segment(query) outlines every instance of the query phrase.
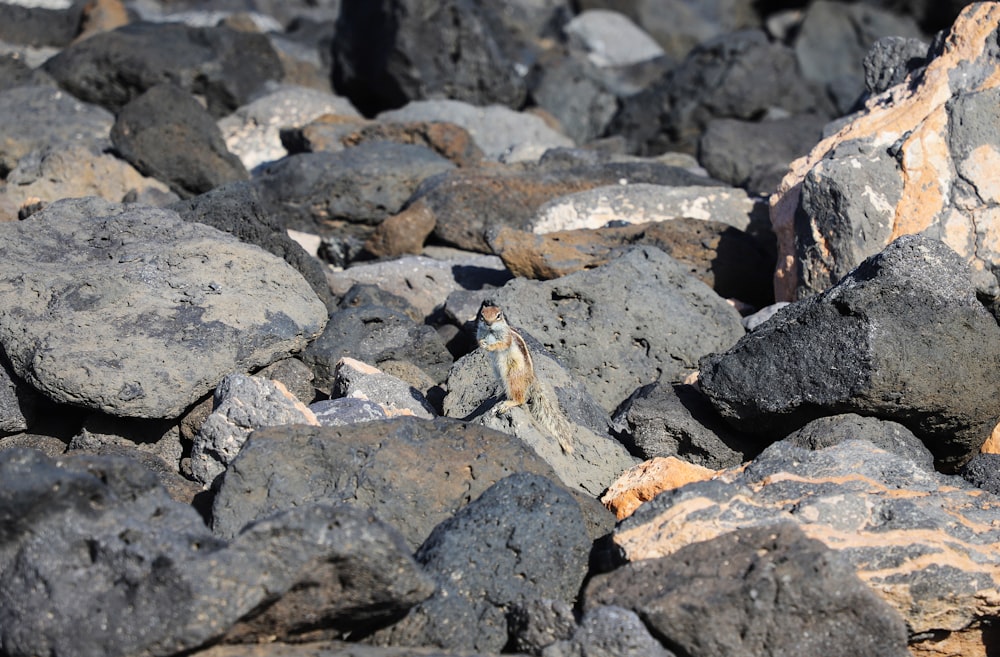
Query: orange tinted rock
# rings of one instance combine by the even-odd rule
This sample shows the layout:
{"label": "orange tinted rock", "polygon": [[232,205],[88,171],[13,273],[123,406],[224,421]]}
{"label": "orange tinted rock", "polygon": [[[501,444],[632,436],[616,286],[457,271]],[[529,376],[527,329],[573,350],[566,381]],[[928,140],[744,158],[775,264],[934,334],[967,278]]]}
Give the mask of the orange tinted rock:
{"label": "orange tinted rock", "polygon": [[690,463],[676,457],[658,457],[642,463],[625,472],[608,489],[601,499],[602,503],[621,520],[631,515],[634,510],[663,491],[678,488],[689,483],[708,480],[717,474],[716,471]]}

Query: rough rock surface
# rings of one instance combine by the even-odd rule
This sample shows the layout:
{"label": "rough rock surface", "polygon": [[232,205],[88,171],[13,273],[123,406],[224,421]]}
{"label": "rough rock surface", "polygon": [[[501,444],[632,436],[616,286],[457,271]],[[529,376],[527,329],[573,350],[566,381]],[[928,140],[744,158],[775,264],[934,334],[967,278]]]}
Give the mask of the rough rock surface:
{"label": "rough rock surface", "polygon": [[0,265],[0,340],[17,375],[56,401],[99,409],[110,414],[154,418],[175,417],[212,389],[225,374],[261,367],[303,346],[325,326],[326,310],[301,275],[283,261],[212,228],[185,221],[170,211],[112,204],[96,199],[60,201],[25,222],[0,224],[0,234],[8,247]]}
{"label": "rough rock surface", "polygon": [[507,609],[531,599],[553,599],[569,603],[574,600],[586,574],[590,544],[581,508],[569,493],[542,475],[521,473],[504,478],[435,529],[414,556],[438,583],[438,590],[432,596],[412,609],[406,618],[374,636],[375,642],[388,645],[435,646],[449,649],[499,652],[508,642]]}
{"label": "rough rock surface", "polygon": [[692,657],[724,657],[728,655],[772,655],[785,654],[852,657],[858,655],[908,656],[906,626],[899,612],[877,596],[854,572],[851,562],[816,539],[808,537],[793,521],[744,527],[679,548],[666,557],[641,559],[590,581],[583,596],[587,610],[599,605],[615,605],[636,611],[663,642]]}
{"label": "rough rock surface", "polygon": [[[215,498],[212,516],[214,533],[224,537],[234,536],[248,523],[282,509],[318,500],[349,503],[372,509],[376,515],[399,530],[413,550],[417,548],[439,524],[499,480],[513,473],[533,473],[556,479],[555,472],[530,449],[506,434],[453,420],[438,419],[431,421],[409,418],[398,418],[384,422],[371,422],[339,427],[287,427],[263,429],[253,433],[236,460],[231,464]],[[607,527],[609,515],[604,510],[598,521]],[[588,514],[589,523],[596,520]]]}
{"label": "rough rock surface", "polygon": [[684,267],[655,247],[635,247],[604,266],[549,281],[513,280],[491,296],[496,304],[503,308],[513,325],[523,327],[579,377],[600,405],[610,412],[636,389],[655,380],[676,381],[693,371],[698,357],[733,345],[744,334],[737,312],[702,282],[688,275]]}
{"label": "rough rock surface", "polygon": [[784,434],[820,416],[852,412],[900,422],[924,442],[942,467],[956,468],[978,451],[1000,418],[1000,402],[994,393],[1000,386],[1000,327],[976,297],[965,262],[943,243],[928,237],[910,235],[899,238],[879,254],[868,259],[827,293],[788,306],[725,353],[709,355],[700,362],[700,386],[721,414],[746,431],[767,435]]}
{"label": "rough rock surface", "polygon": [[429,583],[401,543],[399,535],[364,512],[345,507],[306,506],[260,523],[229,544],[212,536],[192,507],[172,501],[158,484],[155,475],[131,459],[98,457],[50,459],[33,450],[0,451],[0,514],[7,529],[0,547],[0,631],[5,653],[16,657],[42,654],[158,657],[177,654],[222,636],[241,617],[256,636],[275,629],[286,640],[306,629],[291,623],[276,627],[266,620],[277,612],[298,612],[300,621],[339,629],[384,624],[430,593]]}
{"label": "rough rock surface", "polygon": [[[797,160],[772,199],[772,219],[779,241],[779,265],[775,279],[777,299],[786,301],[822,291],[900,235],[920,232],[945,242],[982,272],[992,272],[1000,261],[994,206],[1000,194],[991,174],[1000,149],[1000,135],[983,108],[995,107],[1000,89],[998,72],[997,25],[1000,20],[1000,3],[976,3],[966,8],[926,67],[910,75],[908,84],[900,84],[869,100],[862,114],[815,146],[807,157]],[[988,288],[997,286],[991,275],[980,284]]]}
{"label": "rough rock surface", "polygon": [[383,409],[383,413],[391,415],[411,415],[429,420],[436,416],[434,408],[427,400],[423,392],[401,379],[355,359],[344,357],[339,360],[334,369],[331,388],[331,395],[336,398],[355,398],[376,403]]}
{"label": "rough rock surface", "polygon": [[968,482],[995,495],[1000,496],[1000,454],[985,453],[977,455],[967,463],[963,467],[959,474]]}
{"label": "rough rock surface", "polygon": [[567,485],[580,490],[592,497],[599,495],[624,470],[635,464],[636,460],[611,433],[610,419],[581,381],[573,376],[559,363],[529,334],[525,332],[521,334],[531,350],[535,374],[550,387],[555,400],[568,419],[573,431],[570,441],[574,450],[568,454],[563,452],[556,438],[537,425],[525,408],[514,408],[504,414],[497,414],[495,406],[506,396],[486,353],[478,349],[457,361],[448,376],[449,392],[444,401],[444,415],[468,420],[515,436],[552,466],[559,478]]}
{"label": "rough rock surface", "polygon": [[786,436],[786,440],[799,447],[813,450],[822,449],[847,440],[858,439],[867,440],[879,448],[908,458],[929,470],[933,469],[935,459],[927,447],[906,427],[895,422],[849,413],[818,418]]}
{"label": "rough rock surface", "polygon": [[737,529],[794,520],[808,536],[839,552],[854,568],[860,577],[904,616],[917,654],[964,654],[948,652],[950,641],[979,648],[965,654],[986,655],[982,620],[998,617],[1000,603],[995,594],[1000,581],[1000,554],[996,549],[1000,531],[995,520],[998,498],[963,482],[961,478],[930,472],[906,458],[879,450],[868,442],[852,440],[818,451],[806,451],[782,440],[768,448],[743,471],[733,471],[734,477],[694,484],[657,496],[616,527],[614,540],[630,562],[669,556],[674,563],[682,550]]}
{"label": "rough rock surface", "polygon": [[249,435],[257,428],[290,424],[320,425],[315,415],[280,382],[239,374],[230,374],[224,378],[216,388],[214,394],[214,409],[204,422],[194,439],[191,454],[191,471],[197,480],[209,487],[238,454]]}
{"label": "rough rock surface", "polygon": [[640,506],[666,490],[672,490],[693,482],[710,480],[716,475],[716,471],[671,456],[669,457],[655,457],[640,464],[623,473],[608,489],[601,497],[601,502],[610,510],[615,513],[617,519],[622,520],[630,515]]}

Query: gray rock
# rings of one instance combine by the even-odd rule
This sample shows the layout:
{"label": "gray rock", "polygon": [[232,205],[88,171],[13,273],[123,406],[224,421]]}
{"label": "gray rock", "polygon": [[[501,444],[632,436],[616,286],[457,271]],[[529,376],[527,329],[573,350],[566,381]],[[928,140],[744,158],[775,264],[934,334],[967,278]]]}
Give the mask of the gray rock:
{"label": "gray rock", "polygon": [[664,647],[657,639],[652,636],[640,617],[633,611],[620,607],[608,605],[601,605],[589,609],[582,617],[579,626],[570,640],[550,645],[539,654],[544,657],[674,657],[674,653]]}
{"label": "gray rock", "polygon": [[602,70],[580,52],[571,49],[567,51],[555,50],[550,52],[537,64],[532,76],[531,93],[534,102],[558,121],[560,129],[576,144],[585,144],[603,136],[617,110],[618,102],[614,93],[605,82]]}
{"label": "gray rock", "polygon": [[337,24],[337,37],[334,41],[334,83],[366,115],[404,105],[407,101],[438,97],[449,98],[480,106],[496,103],[512,107],[523,106],[526,94],[525,74],[535,47],[528,42],[528,38],[504,22],[504,9],[486,4],[473,4],[451,0],[444,3],[425,0],[389,0],[373,6],[344,3]]}
{"label": "gray rock", "polygon": [[5,357],[0,357],[0,435],[22,432],[27,431],[29,427],[29,419],[32,415],[32,390],[17,379],[10,369],[10,365]]}
{"label": "gray rock", "polygon": [[114,121],[114,115],[99,106],[79,101],[62,90],[49,86],[24,86],[0,91],[0,131],[5,137],[0,143],[0,173],[5,175],[15,167],[20,159],[29,153],[47,145],[68,142],[96,143],[102,145],[109,145],[109,134]]}
{"label": "gray rock", "polygon": [[247,170],[252,170],[262,164],[278,160],[286,156],[287,152],[281,141],[280,131],[289,128],[300,127],[325,114],[333,114],[339,116],[360,116],[347,99],[317,90],[304,87],[284,86],[255,99],[219,121],[218,125],[229,151],[238,156]]}
{"label": "gray rock", "polygon": [[634,562],[591,580],[584,595],[585,608],[594,609],[600,605],[615,605],[636,611],[660,640],[693,657],[721,657],[729,655],[793,654],[815,656],[883,655],[897,657],[907,656],[907,629],[900,615],[857,577],[850,562],[819,541],[807,537],[795,523],[787,522],[737,530],[707,541],[685,546],[669,557]]}
{"label": "gray rock", "polygon": [[573,609],[568,603],[559,600],[532,598],[521,603],[513,605],[507,615],[507,621],[510,638],[507,649],[520,653],[539,655],[544,648],[558,641],[570,638],[577,627],[576,620]]}
{"label": "gray rock", "polygon": [[297,358],[286,358],[277,361],[256,372],[255,376],[280,382],[293,395],[307,405],[316,398],[316,391],[313,385],[314,376],[310,368]]}
{"label": "gray rock", "polygon": [[[399,541],[399,536],[367,514],[346,507],[306,506],[260,523],[229,544],[211,536],[193,507],[172,501],[158,484],[155,475],[131,459],[102,457],[50,459],[32,450],[0,451],[0,513],[6,529],[0,548],[0,634],[5,652],[13,657],[43,654],[159,657],[189,650],[221,636],[241,617],[249,627],[268,630],[278,640],[292,638],[302,626],[265,624],[271,609],[298,610],[300,619],[341,630],[359,626],[384,624],[430,593],[429,584]],[[311,615],[301,614],[306,605]]]}
{"label": "gray rock", "polygon": [[903,82],[907,75],[927,64],[929,45],[920,39],[897,36],[885,36],[875,41],[863,62],[864,69],[865,87],[869,94],[875,95]]}
{"label": "gray rock", "polygon": [[522,146],[529,145],[546,148],[572,145],[572,140],[549,127],[539,116],[517,111],[501,105],[476,106],[476,104],[453,99],[435,100],[415,100],[398,109],[384,111],[377,116],[377,120],[390,122],[441,121],[455,124],[467,130],[488,159],[496,160]]}
{"label": "gray rock", "polygon": [[244,104],[270,80],[280,79],[283,74],[280,60],[265,35],[219,27],[194,28],[180,23],[153,23],[140,21],[78,41],[44,63],[44,69],[56,79],[62,87],[81,100],[94,103],[115,111],[146,90],[158,84],[171,82],[191,93],[204,95],[209,113],[216,117],[224,116]]}
{"label": "gray rock", "polygon": [[130,101],[119,110],[115,124],[111,131],[112,142],[122,156],[144,174],[155,178],[169,185],[173,191],[183,198],[209,191],[218,186],[230,182],[249,179],[249,175],[238,158],[229,152],[214,119],[188,92],[173,84],[161,84],[152,87]]}
{"label": "gray rock", "polygon": [[295,424],[319,424],[310,410],[280,383],[259,377],[252,377],[237,373],[228,375],[217,386],[214,393],[213,411],[206,419],[194,439],[191,451],[191,471],[195,478],[207,487],[211,486],[216,479],[236,457],[250,434],[257,428]]}
{"label": "gray rock", "polygon": [[380,645],[437,646],[444,649],[500,652],[508,642],[507,609],[531,599],[554,599],[568,603],[574,600],[585,577],[590,544],[581,510],[570,494],[545,477],[521,472],[502,479],[451,518],[438,525],[416,553],[416,558],[439,583],[435,594],[412,609],[406,618],[372,637]]}
{"label": "gray rock", "polygon": [[995,495],[1000,496],[1000,454],[982,453],[976,455],[967,463],[963,467],[959,473],[965,480],[974,485]]}
{"label": "gray rock", "polygon": [[537,425],[527,409],[517,407],[504,414],[496,414],[495,405],[505,398],[504,391],[485,352],[479,349],[461,358],[452,369],[448,377],[448,393],[444,401],[444,411],[447,416],[465,419],[515,436],[547,462],[565,485],[596,498],[625,470],[638,462],[611,434],[609,417],[587,390],[585,384],[561,366],[529,333],[521,331],[531,351],[536,375],[551,388],[555,399],[569,421],[573,431],[571,442],[573,453],[564,453],[555,437]]}
{"label": "gray rock", "polygon": [[[94,457],[102,457],[127,458],[135,461],[147,470],[155,474],[157,480],[172,500],[187,505],[192,505],[195,499],[202,491],[201,485],[180,474],[176,457],[169,462],[159,456],[156,451],[145,448],[144,444],[138,441],[131,441],[123,435],[97,434],[88,428],[72,439],[68,447],[60,442],[65,449],[55,453],[47,452],[44,443],[25,444],[21,446],[41,451],[51,458],[90,459]],[[121,429],[102,429],[106,431],[115,430],[122,434],[127,434],[135,425]],[[178,448],[181,448],[175,430],[172,437]],[[88,417],[88,425],[92,427],[97,423]],[[162,438],[159,442],[168,442]]]}
{"label": "gray rock", "polygon": [[207,226],[185,222],[171,211],[111,204],[94,198],[56,202],[26,222],[0,224],[0,235],[8,247],[0,266],[0,342],[10,359],[14,372],[53,400],[97,409],[113,415],[153,418],[174,418],[214,387],[226,373],[256,369],[301,348],[325,326],[327,312],[298,272],[272,255]]}
{"label": "gray rock", "polygon": [[8,43],[35,46],[66,46],[78,35],[86,3],[70,0],[59,2],[44,2],[20,0],[0,3],[0,41]]}
{"label": "gray rock", "polygon": [[787,433],[820,416],[850,412],[896,421],[910,429],[933,453],[940,467],[956,468],[978,451],[1000,418],[1000,402],[993,393],[1000,384],[1000,326],[979,302],[965,262],[942,242],[922,236],[910,235],[897,239],[880,254],[868,259],[825,294],[790,305],[727,351],[702,358],[700,386],[721,414],[745,430],[769,435]]}
{"label": "gray rock", "polygon": [[364,306],[339,310],[330,315],[326,328],[302,353],[301,359],[314,371],[316,388],[325,391],[332,387],[337,363],[344,357],[356,359],[377,367],[387,361],[407,361],[419,367],[434,384],[444,381],[453,360],[438,333],[430,326],[416,323],[402,313],[380,306]]}
{"label": "gray rock", "polygon": [[504,309],[510,321],[534,336],[582,380],[599,404],[609,412],[639,387],[654,381],[679,381],[695,369],[698,357],[734,344],[744,333],[737,312],[706,285],[690,276],[676,261],[654,247],[636,247],[603,266],[549,281],[515,279],[493,294],[493,300]]}
{"label": "gray rock", "polygon": [[6,52],[0,55],[0,91],[5,91],[10,88],[40,85],[57,86],[54,80],[43,71],[32,67],[25,56],[19,52]]}
{"label": "gray rock", "polygon": [[662,57],[665,53],[656,41],[623,14],[603,9],[588,9],[580,13],[564,26],[564,32],[571,44],[586,51],[589,60],[599,66],[622,66]]}
{"label": "gray rock", "polygon": [[[371,509],[377,516],[398,529],[414,551],[437,526],[500,479],[514,473],[531,472],[555,479],[552,469],[530,449],[505,434],[469,424],[439,418],[432,421],[409,418],[398,418],[386,421],[362,423],[339,427],[316,427],[294,426],[258,430],[252,435],[224,477],[213,503],[213,531],[224,538],[236,535],[247,523],[283,509],[316,501],[344,502]],[[601,507],[602,515],[592,516],[594,501],[587,509],[588,522],[598,524],[597,534],[607,530],[610,514]]]}
{"label": "gray rock", "polygon": [[359,397],[376,403],[390,415],[412,415],[426,419],[432,419],[437,413],[421,391],[403,380],[364,363],[351,358],[342,358],[335,367],[330,393],[334,397]]}
{"label": "gray rock", "polygon": [[333,222],[344,221],[373,225],[398,212],[424,179],[453,168],[452,163],[426,147],[388,142],[369,142],[342,151],[295,154],[261,168],[255,177],[255,182],[266,210],[284,227],[323,235],[330,233]]}
{"label": "gray rock", "polygon": [[234,235],[243,241],[254,244],[283,259],[300,272],[309,283],[320,299],[331,310],[337,306],[326,279],[325,266],[298,245],[264,208],[255,187],[248,182],[237,182],[221,186],[191,199],[175,203],[169,206],[186,220],[205,224]]}
{"label": "gray rock", "polygon": [[743,317],[742,322],[748,332],[755,330],[777,314],[780,310],[789,305],[789,302],[777,302],[766,307],[750,315]]}
{"label": "gray rock", "polygon": [[681,60],[697,45],[715,37],[719,37],[737,30],[757,25],[759,20],[753,6],[739,0],[655,0],[638,3],[628,2],[604,2],[597,3],[593,0],[582,0],[583,7],[596,5],[614,7],[625,13],[656,40],[674,60]]}
{"label": "gray rock", "polygon": [[799,447],[812,450],[823,449],[847,440],[861,439],[871,441],[876,447],[910,459],[919,465],[929,470],[934,470],[934,457],[924,444],[906,427],[896,422],[849,413],[818,418],[786,436],[786,440]]}
{"label": "gray rock", "polygon": [[384,419],[388,417],[383,408],[373,401],[355,398],[346,397],[337,399],[322,400],[314,403],[309,406],[321,426],[342,426],[357,423]]}
{"label": "gray rock", "polygon": [[633,453],[644,459],[672,456],[677,456],[688,462],[716,470],[737,466],[748,460],[760,450],[753,440],[729,427],[715,411],[710,402],[693,386],[681,384],[652,383],[639,389],[622,404],[615,414],[614,421],[625,435],[624,439]]}
{"label": "gray rock", "polygon": [[87,416],[79,430],[70,440],[66,452],[81,450],[93,454],[115,455],[113,448],[124,447],[155,456],[175,473],[179,471],[181,461],[185,448],[182,444],[178,424],[172,420],[125,418],[116,417],[93,411]]}

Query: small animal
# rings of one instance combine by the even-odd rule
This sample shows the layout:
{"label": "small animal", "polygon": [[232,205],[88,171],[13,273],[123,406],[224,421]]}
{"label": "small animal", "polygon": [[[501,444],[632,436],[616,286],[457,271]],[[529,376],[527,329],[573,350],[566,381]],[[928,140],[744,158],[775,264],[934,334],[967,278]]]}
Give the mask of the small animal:
{"label": "small animal", "polygon": [[515,406],[524,406],[535,423],[547,433],[556,438],[563,451],[568,454],[572,452],[573,427],[559,406],[554,390],[536,377],[530,353],[522,336],[506,322],[502,310],[488,299],[482,303],[477,316],[477,339],[479,346],[489,354],[495,372],[504,387],[507,398],[496,407],[497,413],[505,413]]}

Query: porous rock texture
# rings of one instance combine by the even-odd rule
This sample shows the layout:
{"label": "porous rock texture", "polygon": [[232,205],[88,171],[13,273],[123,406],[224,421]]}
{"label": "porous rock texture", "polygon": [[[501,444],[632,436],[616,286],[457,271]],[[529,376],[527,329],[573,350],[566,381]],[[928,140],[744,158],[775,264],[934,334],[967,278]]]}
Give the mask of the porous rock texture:
{"label": "porous rock texture", "polygon": [[28,221],[0,224],[0,238],[7,245],[0,267],[0,341],[17,375],[55,401],[97,409],[115,415],[152,418],[176,418],[229,373],[262,367],[302,347],[325,327],[327,311],[302,276],[282,260],[207,226],[183,221],[172,211],[112,204],[96,199],[57,202]]}
{"label": "porous rock texture", "polygon": [[903,234],[922,233],[944,242],[983,273],[976,282],[996,294],[994,272],[1000,262],[996,209],[1000,191],[992,174],[1000,157],[1000,132],[986,107],[994,108],[1000,98],[999,43],[1000,3],[973,3],[963,11],[926,66],[911,73],[905,82],[869,99],[863,111],[834,134],[819,142],[807,156],[795,161],[771,201],[771,215],[780,248],[775,280],[777,298],[784,301],[821,292],[866,259]]}
{"label": "porous rock texture", "polygon": [[995,393],[1000,386],[1000,326],[978,299],[965,262],[945,244],[927,236],[909,235],[899,238],[879,254],[868,259],[826,293],[788,305],[726,352],[706,356],[700,363],[700,386],[721,414],[739,427],[769,441],[821,416],[852,412],[900,422],[922,440],[942,467],[956,469],[980,449],[1000,417],[1000,404]]}
{"label": "porous rock texture", "polygon": [[[996,590],[1000,582],[1000,529],[994,519],[999,498],[965,483],[962,479],[927,471],[907,458],[879,450],[867,441],[851,440],[822,450],[809,452],[784,441],[772,445],[744,469],[709,482],[696,483],[659,495],[617,526],[613,540],[630,562],[680,556],[682,551],[731,531],[791,520],[809,537],[820,541],[852,565],[859,576],[902,615],[908,627],[916,655],[951,654],[986,655],[991,621],[1000,611]],[[947,652],[964,645],[970,652]]]}

